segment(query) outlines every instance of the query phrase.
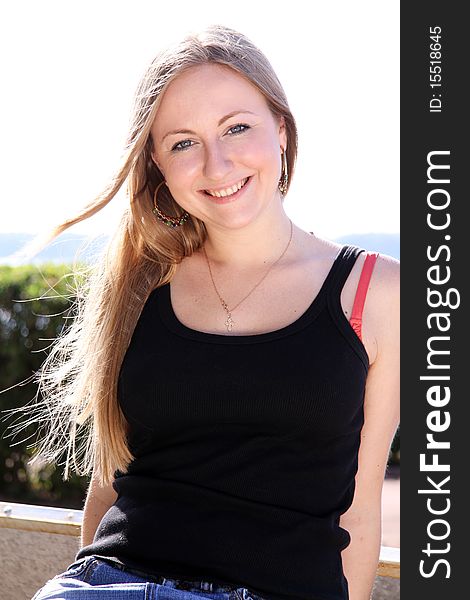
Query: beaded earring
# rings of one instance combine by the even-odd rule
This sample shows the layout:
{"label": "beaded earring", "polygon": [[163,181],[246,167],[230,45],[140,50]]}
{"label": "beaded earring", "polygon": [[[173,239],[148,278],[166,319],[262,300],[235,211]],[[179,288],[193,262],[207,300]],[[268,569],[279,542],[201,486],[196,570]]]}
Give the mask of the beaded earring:
{"label": "beaded earring", "polygon": [[282,170],[281,177],[279,182],[278,187],[282,195],[285,195],[287,192],[288,176],[287,163],[286,154],[286,150],[285,150],[281,153],[282,161]]}
{"label": "beaded earring", "polygon": [[160,187],[167,182],[164,179],[157,187],[154,194],[153,201],[154,207],[152,211],[161,222],[170,227],[174,228],[182,225],[189,219],[189,214],[186,210],[180,217],[173,217],[162,212],[159,207],[157,203],[157,197]]}

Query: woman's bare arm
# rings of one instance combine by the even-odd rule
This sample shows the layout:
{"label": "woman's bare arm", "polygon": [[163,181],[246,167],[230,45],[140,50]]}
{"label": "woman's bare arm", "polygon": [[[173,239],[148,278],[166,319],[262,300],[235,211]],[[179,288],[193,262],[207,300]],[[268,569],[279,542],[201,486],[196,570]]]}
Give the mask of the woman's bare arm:
{"label": "woman's bare arm", "polygon": [[117,498],[117,494],[111,484],[105,487],[100,486],[94,477],[92,476],[87,494],[84,508],[84,512],[81,533],[80,547],[88,545],[92,543],[96,530],[103,516],[114,503]]}
{"label": "woman's bare arm", "polygon": [[351,538],[351,543],[342,553],[344,572],[349,584],[349,600],[369,600],[371,595],[378,565],[381,540],[381,499],[384,477],[391,443],[399,422],[399,369],[400,365],[399,340],[400,327],[399,316],[399,263],[393,259],[380,257],[376,265],[379,282],[371,299],[374,306],[373,310],[379,318],[373,320],[381,324],[377,331],[377,358],[370,367],[367,379],[364,403],[364,425],[362,429],[354,498],[351,507],[340,519],[340,526],[349,531]]}

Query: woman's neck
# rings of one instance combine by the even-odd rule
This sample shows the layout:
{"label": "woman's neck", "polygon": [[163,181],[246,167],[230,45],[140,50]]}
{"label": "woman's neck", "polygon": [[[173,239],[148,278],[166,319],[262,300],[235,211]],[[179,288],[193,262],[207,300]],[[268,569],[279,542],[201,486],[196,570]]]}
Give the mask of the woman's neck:
{"label": "woman's neck", "polygon": [[[283,218],[267,224],[253,223],[241,229],[225,230],[214,227],[208,227],[208,236],[204,246],[207,257],[211,264],[220,269],[229,268],[239,271],[261,268],[271,265],[274,261],[278,260],[282,253],[286,250],[285,256],[291,253],[292,249],[296,244],[296,230],[299,231],[285,214]],[[200,253],[204,258],[204,252],[201,247]]]}

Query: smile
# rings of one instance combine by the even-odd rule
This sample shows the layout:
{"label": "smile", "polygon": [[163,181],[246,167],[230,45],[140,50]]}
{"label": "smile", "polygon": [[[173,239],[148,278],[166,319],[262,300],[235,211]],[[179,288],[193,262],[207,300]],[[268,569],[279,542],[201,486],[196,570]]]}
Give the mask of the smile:
{"label": "smile", "polygon": [[229,188],[224,189],[216,191],[212,190],[205,190],[206,193],[212,196],[219,197],[219,198],[223,197],[227,197],[233,195],[238,191],[245,185],[249,178],[245,178],[235,185]]}
{"label": "smile", "polygon": [[[212,202],[218,205],[226,204],[235,202],[244,195],[249,188],[251,181],[254,177],[250,176],[231,188],[217,192],[210,193],[207,191],[203,192],[204,196]],[[232,192],[225,195],[221,195],[228,191]],[[231,190],[235,190],[234,192]]]}

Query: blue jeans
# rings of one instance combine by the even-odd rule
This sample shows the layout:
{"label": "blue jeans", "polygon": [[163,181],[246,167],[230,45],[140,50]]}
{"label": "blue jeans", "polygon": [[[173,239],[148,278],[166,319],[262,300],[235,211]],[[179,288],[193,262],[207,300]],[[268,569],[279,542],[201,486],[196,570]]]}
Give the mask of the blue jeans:
{"label": "blue jeans", "polygon": [[201,600],[205,599],[220,600],[267,600],[242,587],[221,586],[211,582],[204,581],[169,579],[163,576],[157,577],[148,577],[135,571],[130,571],[96,556],[87,556],[69,566],[67,570],[51,579],[41,588],[37,591],[32,600]]}

